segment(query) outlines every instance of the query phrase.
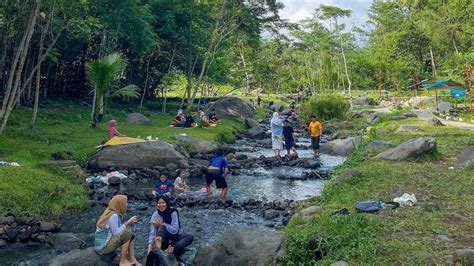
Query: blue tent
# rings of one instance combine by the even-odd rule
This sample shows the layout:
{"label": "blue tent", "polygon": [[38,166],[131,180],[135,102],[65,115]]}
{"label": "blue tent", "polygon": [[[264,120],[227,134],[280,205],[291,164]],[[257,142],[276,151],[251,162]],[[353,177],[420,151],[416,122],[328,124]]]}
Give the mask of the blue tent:
{"label": "blue tent", "polygon": [[443,79],[430,84],[428,84],[422,89],[450,89],[454,87],[460,87],[464,85],[450,79]]}

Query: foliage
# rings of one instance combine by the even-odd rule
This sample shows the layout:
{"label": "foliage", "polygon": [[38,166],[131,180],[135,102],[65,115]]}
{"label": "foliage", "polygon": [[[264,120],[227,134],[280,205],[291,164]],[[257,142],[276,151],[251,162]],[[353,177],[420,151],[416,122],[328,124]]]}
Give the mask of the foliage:
{"label": "foliage", "polygon": [[322,94],[318,95],[312,96],[310,100],[304,103],[302,107],[301,113],[303,118],[308,118],[312,115],[316,115],[319,119],[326,120],[330,120],[336,118],[341,119],[345,118],[348,114],[349,109],[350,105],[347,100],[343,97],[339,95],[331,94]]}

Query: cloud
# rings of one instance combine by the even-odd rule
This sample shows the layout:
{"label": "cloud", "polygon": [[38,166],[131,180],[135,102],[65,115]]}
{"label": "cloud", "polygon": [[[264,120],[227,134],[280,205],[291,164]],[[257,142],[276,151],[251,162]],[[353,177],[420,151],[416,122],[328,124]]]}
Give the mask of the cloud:
{"label": "cloud", "polygon": [[372,0],[280,0],[285,6],[280,14],[282,18],[290,20],[292,22],[297,22],[301,20],[306,18],[311,17],[315,9],[321,4],[336,6],[340,8],[353,10],[353,12],[350,18],[344,19],[343,22],[350,28],[354,26],[362,27],[368,20],[368,15],[367,11],[371,4]]}

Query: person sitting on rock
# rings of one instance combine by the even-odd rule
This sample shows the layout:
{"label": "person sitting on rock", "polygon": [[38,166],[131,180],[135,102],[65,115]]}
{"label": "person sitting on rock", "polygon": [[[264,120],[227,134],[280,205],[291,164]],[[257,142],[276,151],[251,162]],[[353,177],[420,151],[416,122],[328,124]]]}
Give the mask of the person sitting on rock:
{"label": "person sitting on rock", "polygon": [[189,174],[187,170],[182,170],[176,179],[175,179],[173,187],[175,187],[173,188],[179,192],[184,192],[188,187],[185,182],[185,176],[186,178]]}
{"label": "person sitting on rock", "polygon": [[[135,244],[134,232],[128,227],[137,223],[137,218],[133,215],[129,220],[122,224],[121,220],[121,216],[125,215],[127,208],[127,196],[123,195],[117,195],[112,198],[108,204],[108,206],[102,214],[96,224],[95,241],[95,249],[98,254],[103,255],[113,253],[120,247],[120,260],[119,265],[135,265],[142,266],[136,259],[134,250]],[[128,254],[129,259],[126,258]]]}
{"label": "person sitting on rock", "polygon": [[168,197],[164,196],[159,196],[156,205],[157,209],[153,214],[150,220],[150,229],[148,241],[148,249],[147,253],[148,255],[146,265],[155,265],[154,261],[160,256],[155,253],[160,251],[158,250],[163,250],[169,254],[173,254],[177,257],[180,257],[185,251],[186,247],[192,244],[193,240],[193,235],[186,234],[182,231],[178,210],[172,208]]}
{"label": "person sitting on rock", "polygon": [[171,124],[176,127],[182,127],[184,124],[186,119],[183,113],[183,110],[181,109],[179,109],[177,114]]}
{"label": "person sitting on rock", "polygon": [[171,196],[173,185],[172,181],[168,180],[167,176],[163,175],[162,175],[158,178],[160,179],[156,181],[155,186],[153,189],[152,194],[156,196],[160,196],[164,195]]}
{"label": "person sitting on rock", "polygon": [[108,124],[108,133],[109,139],[112,139],[114,137],[122,137],[126,135],[121,134],[116,128],[117,120],[110,120]]}
{"label": "person sitting on rock", "polygon": [[209,120],[210,123],[214,123],[215,124],[220,122],[220,120],[217,115],[216,113],[216,109],[214,108],[212,108],[211,111],[208,116]]}

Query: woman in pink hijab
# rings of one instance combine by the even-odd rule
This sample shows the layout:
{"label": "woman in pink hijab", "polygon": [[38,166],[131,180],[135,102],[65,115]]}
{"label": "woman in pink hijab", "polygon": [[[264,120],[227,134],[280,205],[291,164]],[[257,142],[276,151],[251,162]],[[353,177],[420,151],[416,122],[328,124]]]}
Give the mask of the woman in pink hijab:
{"label": "woman in pink hijab", "polygon": [[110,120],[108,124],[108,131],[109,139],[110,139],[114,137],[123,137],[124,135],[119,132],[116,128],[116,120]]}

